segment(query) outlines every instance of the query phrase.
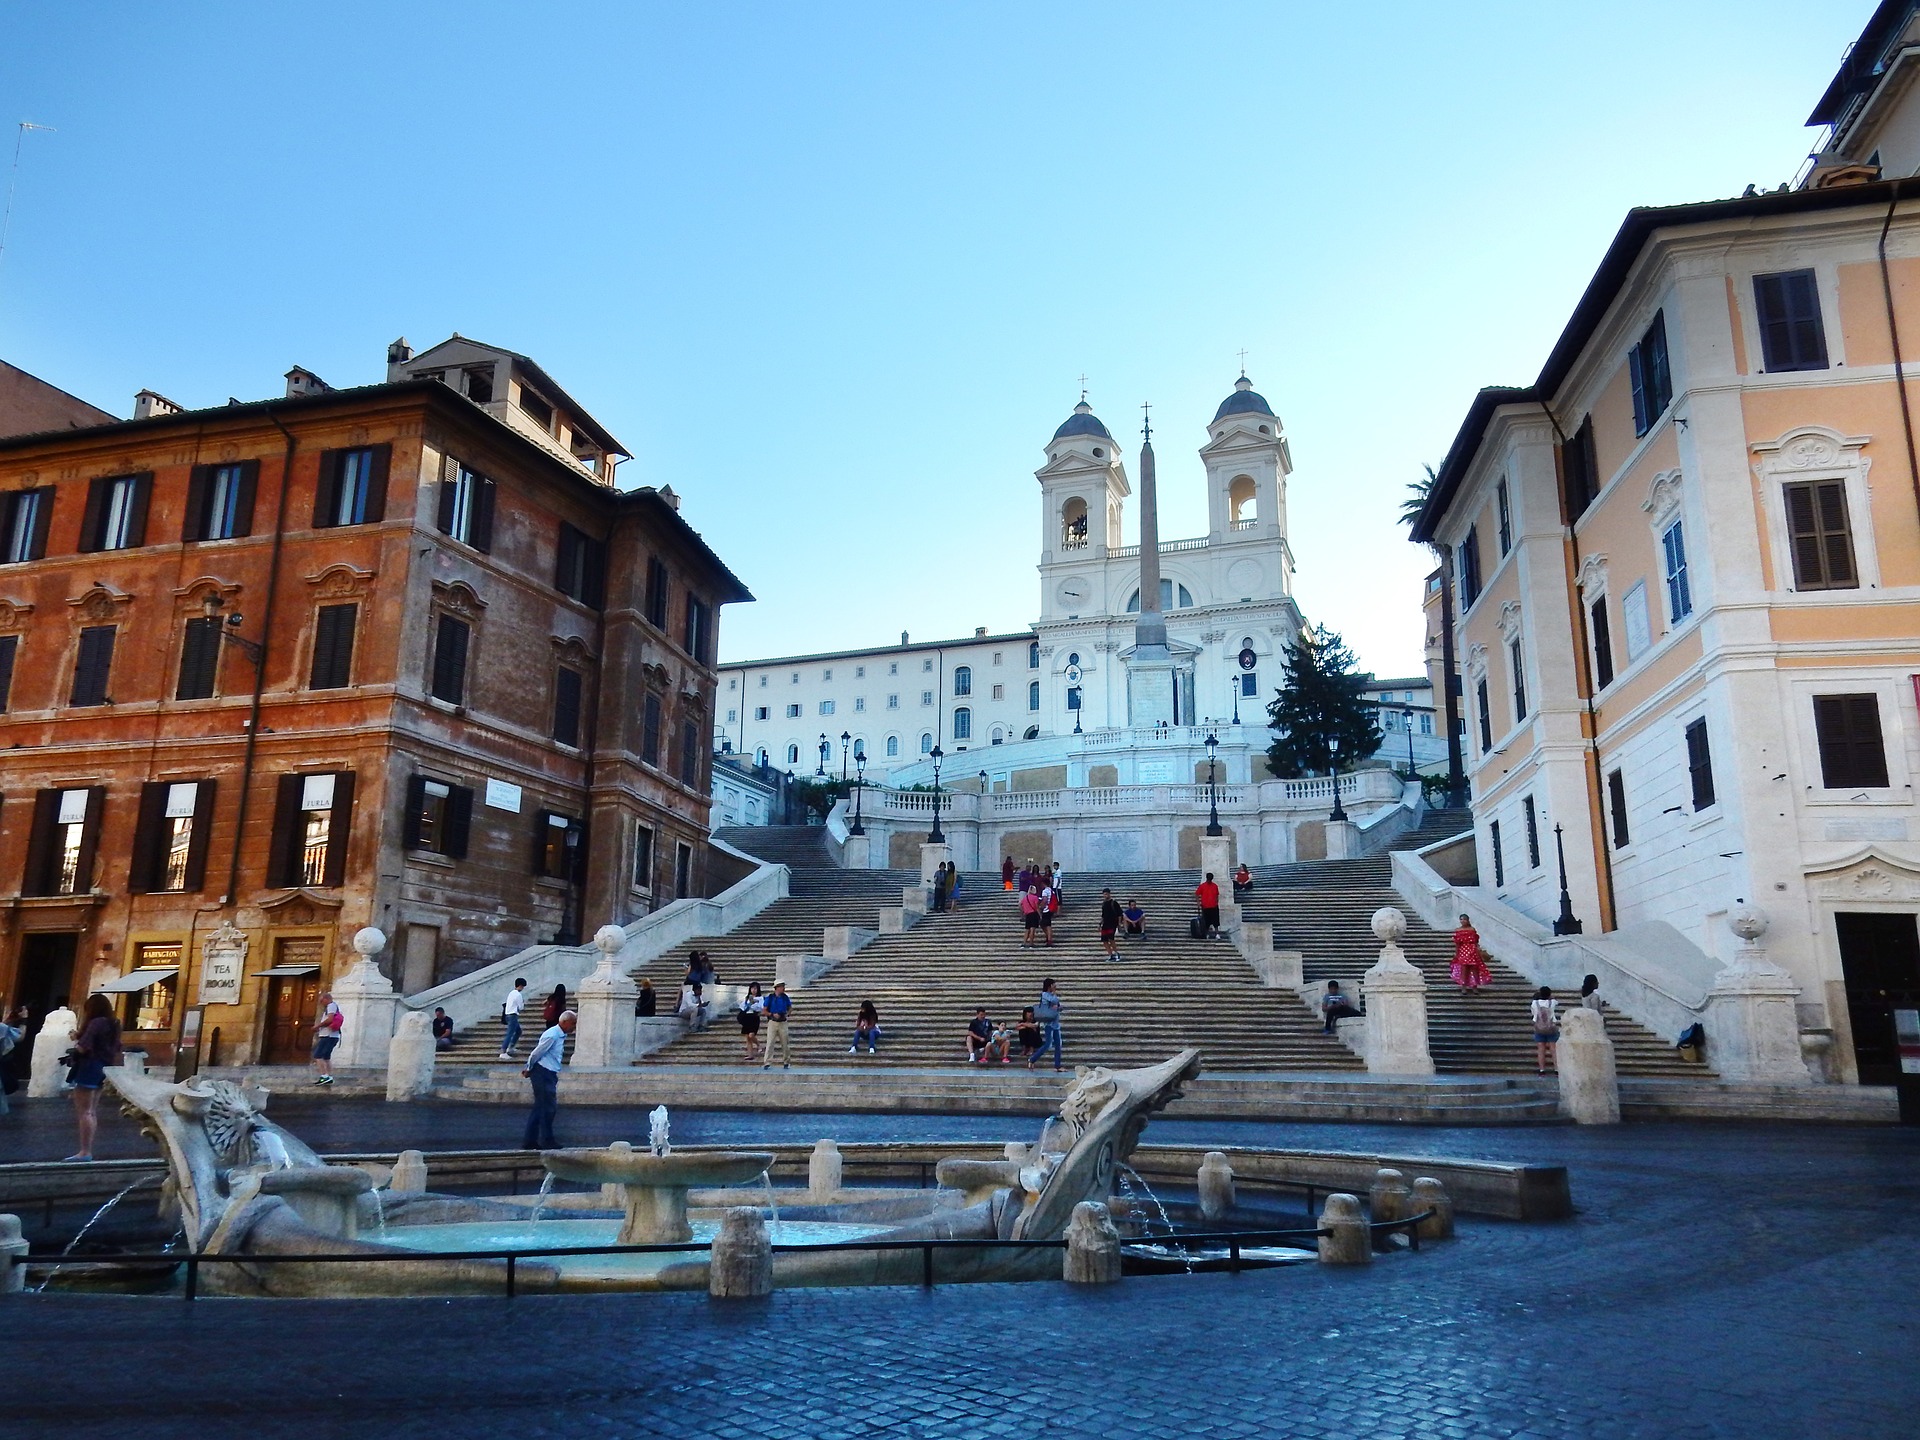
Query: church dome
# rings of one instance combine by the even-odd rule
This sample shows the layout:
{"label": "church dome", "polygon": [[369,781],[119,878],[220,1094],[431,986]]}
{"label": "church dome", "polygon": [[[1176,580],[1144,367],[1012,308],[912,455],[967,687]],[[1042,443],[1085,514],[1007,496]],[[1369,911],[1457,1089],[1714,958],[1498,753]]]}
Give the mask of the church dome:
{"label": "church dome", "polygon": [[1111,436],[1105,425],[1092,413],[1088,404],[1083,399],[1075,408],[1072,414],[1055,432],[1053,438],[1058,439],[1080,436],[1091,436],[1111,440]]}
{"label": "church dome", "polygon": [[1267,401],[1259,394],[1253,390],[1249,379],[1243,375],[1236,381],[1234,392],[1221,403],[1214,418],[1215,423],[1232,414],[1258,414],[1272,417],[1273,413]]}

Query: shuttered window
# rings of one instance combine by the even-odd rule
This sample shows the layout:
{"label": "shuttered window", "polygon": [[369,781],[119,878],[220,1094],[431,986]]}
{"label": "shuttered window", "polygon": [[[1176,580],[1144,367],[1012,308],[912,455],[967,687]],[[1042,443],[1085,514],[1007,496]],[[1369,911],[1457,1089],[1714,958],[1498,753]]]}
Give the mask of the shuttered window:
{"label": "shuttered window", "polygon": [[1662,535],[1663,566],[1671,621],[1675,624],[1691,614],[1692,604],[1685,545],[1683,522],[1675,521]]}
{"label": "shuttered window", "polygon": [[473,789],[415,774],[408,781],[403,841],[407,849],[439,854],[451,859],[465,859],[469,848],[473,795]]}
{"label": "shuttered window", "polygon": [[147,473],[95,478],[90,482],[79,547],[82,552],[93,553],[135,548],[143,545],[152,475]]}
{"label": "shuttered window", "polygon": [[1492,735],[1488,683],[1483,675],[1476,683],[1476,707],[1478,716],[1480,747],[1484,754],[1492,749]]}
{"label": "shuttered window", "polygon": [[1534,797],[1528,794],[1522,801],[1525,826],[1525,835],[1529,867],[1535,869],[1541,866],[1541,852],[1537,810]]}
{"label": "shuttered window", "polygon": [[1510,642],[1508,648],[1510,669],[1512,673],[1512,687],[1515,723],[1523,721],[1528,713],[1528,700],[1524,662],[1521,645],[1518,639]]}
{"label": "shuttered window", "polygon": [[352,660],[357,620],[357,604],[322,605],[316,613],[314,646],[309,689],[347,688],[351,683]]}
{"label": "shuttered window", "polygon": [[1764,369],[1769,372],[1827,369],[1829,363],[1815,273],[1810,269],[1754,276],[1754,290]]}
{"label": "shuttered window", "polygon": [[647,570],[646,613],[647,619],[657,628],[666,630],[670,603],[670,576],[668,568],[658,557],[650,557]]}
{"label": "shuttered window", "polygon": [[605,545],[569,524],[562,523],[559,530],[555,585],[563,595],[596,609],[604,605]]}
{"label": "shuttered window", "polygon": [[194,618],[185,623],[180,666],[175,697],[182,700],[211,698],[215,693],[221,642],[222,622],[217,618]]}
{"label": "shuttered window", "polygon": [[55,489],[51,486],[7,492],[0,507],[0,563],[19,563],[43,558],[46,552],[47,535],[54,503]]}
{"label": "shuttered window", "polygon": [[490,553],[493,535],[496,483],[454,460],[448,459],[449,477],[440,483],[438,497],[438,528],[446,535],[484,553]]}
{"label": "shuttered window", "polygon": [[689,719],[682,722],[679,777],[682,783],[699,789],[700,727],[696,721]]}
{"label": "shuttered window", "polygon": [[1889,783],[1877,696],[1868,693],[1815,696],[1813,705],[1824,788],[1831,789],[1886,788]]}
{"label": "shuttered window", "polygon": [[1716,797],[1706,721],[1702,718],[1690,722],[1684,730],[1693,809],[1699,812],[1716,804]]}
{"label": "shuttered window", "polygon": [[533,869],[535,876],[558,879],[574,879],[584,851],[582,827],[578,821],[560,813],[542,810],[536,813],[535,822]]}
{"label": "shuttered window", "polygon": [[19,638],[15,635],[0,636],[0,713],[10,709],[11,688],[15,667]]}
{"label": "shuttered window", "polygon": [[464,705],[466,673],[471,631],[466,623],[450,615],[440,615],[437,620],[430,689],[433,697],[449,704]]}
{"label": "shuttered window", "polygon": [[1458,551],[1458,574],[1463,608],[1471,608],[1481,593],[1482,587],[1480,556],[1477,532],[1477,527],[1470,527]]}
{"label": "shuttered window", "polygon": [[1510,552],[1512,541],[1510,488],[1506,478],[1502,477],[1498,482],[1496,490],[1497,536],[1500,556],[1504,558]]}
{"label": "shuttered window", "polygon": [[1630,842],[1630,836],[1623,773],[1617,769],[1610,772],[1607,777],[1607,790],[1614,849],[1625,848]]}
{"label": "shuttered window", "polygon": [[1614,662],[1611,641],[1610,622],[1606,598],[1603,594],[1595,599],[1590,608],[1592,642],[1595,666],[1595,690],[1605,689],[1614,679]]}
{"label": "shuttered window", "polygon": [[1595,498],[1598,488],[1598,463],[1591,416],[1587,416],[1561,449],[1561,468],[1565,522],[1570,525],[1577,521]]}
{"label": "shuttered window", "polygon": [[1788,484],[1783,487],[1796,590],[1857,589],[1858,582],[1844,481],[1823,480]]}
{"label": "shuttered window", "polygon": [[659,695],[649,692],[643,700],[643,713],[641,757],[644,763],[657,767],[659,763],[662,739],[663,707]]}
{"label": "shuttered window", "polygon": [[1667,409],[1671,401],[1672,388],[1663,312],[1657,312],[1647,332],[1629,353],[1629,366],[1636,437],[1645,435]]}
{"label": "shuttered window", "polygon": [[711,627],[712,610],[708,603],[689,592],[686,603],[685,649],[692,658],[703,663],[710,663]]}
{"label": "shuttered window", "polygon": [[213,780],[153,782],[142,787],[130,869],[130,885],[134,892],[197,892],[203,889],[216,786]]}
{"label": "shuttered window", "polygon": [[322,452],[313,519],[314,528],[327,528],[379,522],[384,516],[391,448],[385,444]]}
{"label": "shuttered window", "polygon": [[68,789],[49,789],[37,791],[29,831],[26,867],[21,888],[28,895],[84,894],[91,891],[106,792],[103,786]]}
{"label": "shuttered window", "polygon": [[108,703],[110,698],[109,684],[116,637],[116,627],[110,626],[85,627],[79,632],[77,653],[69,703],[74,706],[96,706]]}
{"label": "shuttered window", "polygon": [[1504,870],[1500,822],[1496,820],[1489,823],[1490,852],[1493,864],[1494,884],[1496,888],[1504,887],[1506,882]]}
{"label": "shuttered window", "polygon": [[257,486],[258,461],[196,466],[190,475],[182,538],[185,542],[203,542],[243,537],[250,534]]}
{"label": "shuttered window", "polygon": [[339,887],[345,880],[356,774],[350,771],[282,775],[278,783],[274,823],[268,861],[268,886],[280,888],[307,886]]}
{"label": "shuttered window", "polygon": [[561,744],[572,747],[579,746],[583,683],[582,673],[570,667],[562,666],[556,669],[552,733],[555,740]]}

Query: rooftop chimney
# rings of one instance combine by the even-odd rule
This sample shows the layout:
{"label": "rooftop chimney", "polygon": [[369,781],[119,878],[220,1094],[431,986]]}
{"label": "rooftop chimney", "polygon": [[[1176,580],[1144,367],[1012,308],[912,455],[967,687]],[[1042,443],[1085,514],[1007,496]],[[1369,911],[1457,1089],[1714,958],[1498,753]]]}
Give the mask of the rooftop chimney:
{"label": "rooftop chimney", "polygon": [[286,398],[296,398],[327,393],[334,388],[312,372],[296,365],[286,373]]}
{"label": "rooftop chimney", "polygon": [[987,627],[983,626],[977,626],[974,633],[977,638],[983,638],[987,633]]}
{"label": "rooftop chimney", "polygon": [[909,643],[909,635],[907,631],[903,630],[900,637],[900,643],[903,647]]}
{"label": "rooftop chimney", "polygon": [[677,512],[680,508],[680,498],[670,484],[662,487],[659,493],[660,497]]}
{"label": "rooftop chimney", "polygon": [[149,389],[143,389],[135,395],[135,406],[133,418],[137,420],[182,413],[184,407]]}
{"label": "rooftop chimney", "polygon": [[414,352],[403,336],[391,343],[387,350],[387,361],[389,365],[403,364],[411,359]]}

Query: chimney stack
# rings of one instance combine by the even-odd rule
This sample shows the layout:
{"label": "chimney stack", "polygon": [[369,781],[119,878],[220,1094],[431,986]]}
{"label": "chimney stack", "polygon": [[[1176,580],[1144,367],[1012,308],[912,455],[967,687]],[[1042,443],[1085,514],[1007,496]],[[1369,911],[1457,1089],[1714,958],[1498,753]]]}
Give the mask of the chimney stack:
{"label": "chimney stack", "polygon": [[387,350],[387,361],[389,365],[404,364],[412,358],[414,352],[403,336],[391,343]]}
{"label": "chimney stack", "polygon": [[184,407],[149,389],[143,389],[136,394],[133,418],[137,420],[181,413]]}
{"label": "chimney stack", "polygon": [[903,647],[909,643],[909,635],[907,631],[903,630],[900,637],[900,643]]}
{"label": "chimney stack", "polygon": [[296,365],[286,373],[286,398],[297,398],[331,392],[333,388],[314,373]]}

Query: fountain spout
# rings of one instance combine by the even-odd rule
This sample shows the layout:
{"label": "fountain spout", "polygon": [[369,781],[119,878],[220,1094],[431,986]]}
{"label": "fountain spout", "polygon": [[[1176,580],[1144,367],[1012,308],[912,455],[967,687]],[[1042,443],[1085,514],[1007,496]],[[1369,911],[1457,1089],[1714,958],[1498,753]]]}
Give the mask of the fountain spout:
{"label": "fountain spout", "polygon": [[652,1110],[649,1117],[649,1142],[651,1155],[663,1157],[671,1153],[670,1138],[669,1111],[662,1105]]}

